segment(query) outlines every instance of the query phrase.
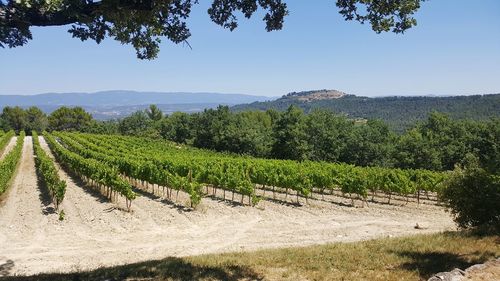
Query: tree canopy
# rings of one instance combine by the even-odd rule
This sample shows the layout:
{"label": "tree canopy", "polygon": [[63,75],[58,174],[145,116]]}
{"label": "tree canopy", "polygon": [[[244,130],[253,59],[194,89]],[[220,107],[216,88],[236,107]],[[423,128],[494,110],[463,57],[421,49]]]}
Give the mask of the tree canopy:
{"label": "tree canopy", "polygon": [[[124,44],[131,44],[135,49],[139,59],[154,59],[158,56],[161,38],[166,38],[176,44],[186,42],[191,35],[187,22],[193,6],[199,0],[34,0],[0,0],[0,47],[16,47],[25,45],[32,38],[31,27],[40,27],[70,25],[69,34],[84,41],[89,39],[99,43],[108,36]],[[374,31],[378,33],[391,31],[397,33],[402,33],[417,24],[413,14],[417,11],[424,0],[336,0],[336,5],[345,20],[353,20],[363,23],[369,23]],[[285,0],[214,0],[207,12],[214,23],[232,31],[238,26],[238,14],[242,13],[245,18],[250,18],[259,8],[265,11],[263,19],[267,31],[279,30],[283,28],[285,18],[289,12]]]}

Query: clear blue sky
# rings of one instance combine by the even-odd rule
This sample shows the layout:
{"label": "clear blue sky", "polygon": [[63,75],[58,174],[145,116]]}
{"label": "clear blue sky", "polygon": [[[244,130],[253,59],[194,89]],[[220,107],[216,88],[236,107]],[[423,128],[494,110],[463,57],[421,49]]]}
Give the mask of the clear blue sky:
{"label": "clear blue sky", "polygon": [[338,89],[352,94],[372,96],[386,95],[453,94],[483,94],[500,92],[500,0],[427,0],[417,15],[418,25],[403,35],[374,33],[368,25],[344,21],[338,13],[333,0],[287,0],[290,14],[286,19],[284,30],[268,33],[264,29],[264,23],[257,14],[250,20],[240,19],[240,26],[234,33],[221,28],[211,22],[206,12],[209,0],[195,6],[189,22],[193,34],[189,41],[193,49],[164,40],[159,57],[153,61],[136,60],[134,48],[109,39],[98,45],[93,41],[83,42],[72,38],[65,27],[33,29],[33,39],[24,47],[12,49],[0,49],[0,94],[31,94],[47,92],[87,92],[116,89],[148,91],[203,91],[277,96],[293,91],[316,89]]}

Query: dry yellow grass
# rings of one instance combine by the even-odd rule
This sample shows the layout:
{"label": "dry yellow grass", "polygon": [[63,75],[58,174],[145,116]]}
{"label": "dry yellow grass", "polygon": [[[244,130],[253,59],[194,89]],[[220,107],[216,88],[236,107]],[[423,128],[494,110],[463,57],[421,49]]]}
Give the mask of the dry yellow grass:
{"label": "dry yellow grass", "polygon": [[94,271],[65,274],[50,274],[27,277],[9,277],[14,280],[426,280],[434,273],[451,270],[455,268],[465,268],[500,256],[500,240],[498,236],[477,236],[463,232],[439,233],[441,234],[420,235],[398,238],[387,238],[355,243],[339,243],[298,248],[290,248],[236,253],[204,255],[185,258],[168,258],[161,260],[100,269]]}

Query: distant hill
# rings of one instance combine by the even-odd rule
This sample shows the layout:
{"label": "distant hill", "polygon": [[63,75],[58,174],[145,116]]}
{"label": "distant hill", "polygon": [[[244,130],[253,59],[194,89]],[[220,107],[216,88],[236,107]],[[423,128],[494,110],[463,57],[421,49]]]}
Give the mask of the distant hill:
{"label": "distant hill", "polygon": [[351,95],[335,90],[317,90],[304,92],[293,92],[273,101],[257,102],[233,106],[232,110],[238,111],[247,110],[265,110],[270,109],[285,110],[291,105],[295,105],[307,112],[319,108],[331,110],[340,114],[344,114],[352,118],[375,119],[380,119],[386,122],[395,130],[402,131],[420,120],[425,119],[430,112],[437,111],[449,114],[453,118],[461,118],[484,119],[492,117],[500,117],[500,94],[438,97],[428,96],[399,96],[371,98]]}
{"label": "distant hill", "polygon": [[227,105],[233,105],[258,101],[265,101],[272,98],[260,96],[237,94],[205,93],[173,92],[147,92],[125,91],[104,91],[93,93],[49,93],[34,95],[0,95],[0,110],[6,106],[19,106],[23,107],[36,106],[49,113],[61,106],[81,106],[93,114],[95,118],[100,119],[120,118],[128,115],[137,110],[141,110],[152,104],[156,104],[166,113],[177,111],[190,112],[194,112],[201,111],[206,108],[212,108],[216,107],[220,104]]}

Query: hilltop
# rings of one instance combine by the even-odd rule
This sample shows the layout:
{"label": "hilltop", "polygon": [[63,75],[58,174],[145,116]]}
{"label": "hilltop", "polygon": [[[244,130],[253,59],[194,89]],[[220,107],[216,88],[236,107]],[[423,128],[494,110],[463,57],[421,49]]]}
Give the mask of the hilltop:
{"label": "hilltop", "polygon": [[373,98],[353,95],[335,90],[313,90],[315,91],[294,92],[287,94],[276,100],[237,105],[232,107],[234,111],[275,109],[281,111],[286,109],[291,105],[295,105],[307,112],[320,108],[330,110],[353,118],[372,119],[380,119],[384,121],[397,131],[402,131],[418,121],[425,119],[430,112],[436,111],[445,113],[456,119],[469,118],[479,120],[494,117],[500,117],[500,94],[461,96],[401,96],[377,97]]}

